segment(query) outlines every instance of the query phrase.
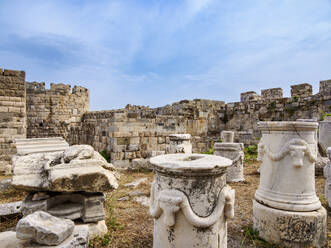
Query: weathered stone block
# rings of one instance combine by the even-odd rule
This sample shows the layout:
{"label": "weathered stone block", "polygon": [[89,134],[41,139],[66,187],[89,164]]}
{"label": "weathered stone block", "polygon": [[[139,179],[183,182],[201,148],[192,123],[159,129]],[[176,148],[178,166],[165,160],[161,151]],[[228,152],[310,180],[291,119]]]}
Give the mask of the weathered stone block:
{"label": "weathered stone block", "polygon": [[261,204],[254,200],[253,203],[254,229],[259,230],[260,237],[269,242],[283,246],[292,248],[315,247],[319,248],[324,247],[327,240],[327,211],[322,207],[318,210],[306,212],[295,212],[270,208]]}
{"label": "weathered stone block", "polygon": [[52,245],[59,245],[67,238],[71,235],[74,229],[74,224],[71,220],[65,219],[61,219],[53,216],[45,212],[41,211],[38,211],[34,213],[25,217],[19,221],[16,227],[16,234],[17,238],[24,240],[33,240],[39,244]]}
{"label": "weathered stone block", "polygon": [[108,164],[100,154],[94,151],[92,147],[84,145],[86,146],[76,146],[70,147],[63,152],[39,153],[16,157],[14,161],[14,174],[12,182],[13,187],[25,190],[50,191],[71,192],[75,191],[98,192],[107,191],[118,187],[118,184],[114,175],[111,171],[104,169]]}

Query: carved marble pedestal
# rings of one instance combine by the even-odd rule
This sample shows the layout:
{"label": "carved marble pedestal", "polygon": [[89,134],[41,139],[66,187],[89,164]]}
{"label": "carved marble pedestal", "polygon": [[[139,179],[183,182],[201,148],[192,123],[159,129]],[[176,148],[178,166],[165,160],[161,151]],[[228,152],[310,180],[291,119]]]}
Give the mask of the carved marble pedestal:
{"label": "carved marble pedestal", "polygon": [[151,158],[150,162],[154,166],[155,178],[151,188],[151,197],[150,212],[154,219],[154,231],[153,248],[160,248],[170,247],[175,248],[182,248],[203,247],[214,248],[227,247],[227,240],[226,219],[234,216],[234,190],[227,186],[225,176],[226,168],[232,164],[232,160],[217,156],[201,154],[169,154]]}
{"label": "carved marble pedestal", "polygon": [[169,135],[170,142],[168,147],[167,148],[167,153],[171,154],[178,153],[188,153],[188,154],[192,153],[192,145],[190,141],[191,139],[191,135],[189,134],[173,134]]}
{"label": "carved marble pedestal", "polygon": [[234,139],[234,132],[232,131],[223,131],[222,130],[221,135],[222,142],[227,143],[233,143]]}
{"label": "carved marble pedestal", "polygon": [[325,196],[328,202],[328,204],[331,208],[331,147],[328,147],[327,149],[327,153],[329,160],[329,161],[325,167],[324,168],[324,175],[326,179],[325,184]]}
{"label": "carved marble pedestal", "polygon": [[232,160],[232,164],[227,170],[227,174],[226,178],[227,182],[235,182],[244,181],[244,170],[243,166],[244,154],[243,149],[244,147],[242,143],[233,143],[232,144],[233,140],[234,133],[230,131],[223,131],[222,134],[222,138],[223,142],[221,143],[215,143],[214,146],[214,151],[215,149],[214,155],[220,156],[228,158]]}
{"label": "carved marble pedestal", "polygon": [[262,133],[262,137],[258,146],[258,155],[262,163],[260,170],[260,183],[256,192],[253,206],[254,224],[254,228],[259,231],[259,235],[267,241],[273,243],[287,247],[322,247],[326,241],[326,212],[316,195],[315,189],[314,166],[317,154],[317,146],[315,138],[316,129],[319,125],[315,122],[259,122],[258,126]]}

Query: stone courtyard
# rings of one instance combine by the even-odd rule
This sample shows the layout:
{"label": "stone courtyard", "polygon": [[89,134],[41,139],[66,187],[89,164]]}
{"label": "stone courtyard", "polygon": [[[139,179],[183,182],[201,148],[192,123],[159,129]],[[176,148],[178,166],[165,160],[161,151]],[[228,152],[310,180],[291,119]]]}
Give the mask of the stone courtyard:
{"label": "stone courtyard", "polygon": [[283,90],[279,88],[261,90],[261,96],[253,91],[241,93],[240,102],[226,103],[222,101],[197,99],[185,100],[158,108],[128,105],[123,109],[99,111],[89,111],[89,90],[82,87],[51,83],[49,90],[43,83],[25,81],[25,71],[0,70],[1,159],[0,164],[0,247],[152,247],[156,248],[215,247],[331,247],[330,195],[331,189],[331,118],[331,80],[320,81],[319,93],[313,94],[312,86],[306,83],[291,86],[291,97],[283,97]]}

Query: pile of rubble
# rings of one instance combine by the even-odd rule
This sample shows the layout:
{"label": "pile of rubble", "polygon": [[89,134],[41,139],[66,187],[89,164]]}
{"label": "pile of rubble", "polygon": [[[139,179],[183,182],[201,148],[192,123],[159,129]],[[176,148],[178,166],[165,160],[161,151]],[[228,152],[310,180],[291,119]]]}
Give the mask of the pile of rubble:
{"label": "pile of rubble", "polygon": [[7,247],[20,247],[19,244],[23,247],[39,247],[42,245],[49,245],[59,247],[87,247],[89,238],[106,233],[104,204],[105,198],[104,192],[116,189],[118,186],[115,170],[103,157],[90,146],[86,145],[75,145],[64,149],[63,151],[45,152],[14,156],[14,163],[12,183],[12,187],[29,192],[22,203],[20,209],[24,217],[18,223],[16,227],[16,232],[6,232],[0,234],[0,240],[4,238],[13,245]]}

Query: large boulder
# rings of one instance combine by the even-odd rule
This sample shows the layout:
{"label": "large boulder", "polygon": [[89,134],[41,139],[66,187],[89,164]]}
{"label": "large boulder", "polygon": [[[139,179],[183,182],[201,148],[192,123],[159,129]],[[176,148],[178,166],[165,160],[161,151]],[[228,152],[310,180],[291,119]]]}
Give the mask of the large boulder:
{"label": "large boulder", "polygon": [[15,157],[14,161],[14,174],[12,182],[13,187],[23,190],[73,192],[77,191],[96,192],[105,192],[117,188],[118,184],[116,179],[114,170],[99,153],[95,152],[91,146],[85,145],[72,146],[61,152],[38,153]]}
{"label": "large boulder", "polygon": [[16,227],[16,235],[18,239],[27,240],[32,240],[40,244],[51,245],[59,245],[72,234],[75,225],[73,221],[67,219],[63,219],[55,217],[45,212],[41,211],[37,211],[32,214],[25,217],[19,221]]}

